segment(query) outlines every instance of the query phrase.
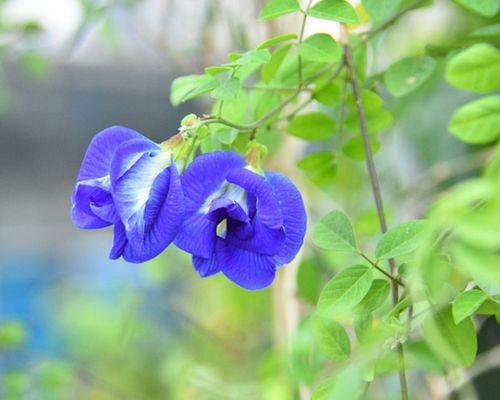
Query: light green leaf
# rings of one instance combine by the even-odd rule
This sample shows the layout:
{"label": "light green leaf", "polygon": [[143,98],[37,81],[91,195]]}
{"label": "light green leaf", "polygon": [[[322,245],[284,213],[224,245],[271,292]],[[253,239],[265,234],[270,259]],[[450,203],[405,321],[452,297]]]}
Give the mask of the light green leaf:
{"label": "light green leaf", "polygon": [[368,292],[358,305],[356,306],[354,310],[357,313],[366,314],[372,312],[383,305],[387,299],[390,291],[390,285],[387,280],[379,279],[374,279]]}
{"label": "light green leaf", "polygon": [[251,50],[245,53],[235,61],[235,64],[243,66],[243,65],[254,64],[265,64],[269,62],[271,58],[271,54],[267,48],[261,49]]}
{"label": "light green leaf", "polygon": [[500,281],[500,255],[480,249],[464,245],[456,244],[451,250],[458,266],[463,272],[467,273],[479,284],[483,287],[484,286],[489,287],[490,284],[494,284],[498,285]]}
{"label": "light green leaf", "polygon": [[480,27],[471,32],[468,36],[469,38],[480,39],[491,38],[500,37],[500,23],[496,23],[498,24],[494,24]]}
{"label": "light green leaf", "polygon": [[360,343],[366,343],[367,340],[372,332],[373,320],[372,314],[368,313],[357,313],[354,318],[354,327],[355,333],[357,338]]}
{"label": "light green leaf", "polygon": [[329,213],[318,222],[314,228],[313,233],[313,242],[319,247],[326,250],[345,251],[356,251],[356,241],[354,232],[351,224],[347,216],[341,211],[336,210]]}
{"label": "light green leaf", "polygon": [[396,257],[407,254],[415,250],[419,244],[419,240],[422,233],[428,225],[427,220],[414,220],[406,222],[388,230],[382,237],[376,247],[375,252],[377,259],[387,259]]}
{"label": "light green leaf", "polygon": [[211,67],[206,67],[204,70],[207,75],[215,76],[216,75],[227,72],[232,72],[233,70],[233,68],[232,67],[222,66],[209,66]]}
{"label": "light green leaf", "polygon": [[362,0],[362,3],[365,9],[375,22],[381,22],[386,20],[397,12],[402,0]]}
{"label": "light green leaf", "polygon": [[293,44],[286,44],[273,52],[271,56],[270,61],[262,67],[261,74],[262,79],[265,83],[269,83],[274,77],[279,68],[282,64],[289,51]]}
{"label": "light green leaf", "polygon": [[[342,148],[343,153],[350,158],[354,160],[361,161],[366,159],[366,155],[364,147],[363,139],[360,137],[354,137],[345,143]],[[377,153],[380,148],[380,143],[377,138],[372,136],[370,139],[370,143],[371,149],[374,154]]]}
{"label": "light green leaf", "polygon": [[336,169],[336,163],[334,154],[330,151],[321,151],[319,152],[311,153],[298,162],[297,166],[306,173],[309,179],[316,184],[321,185],[327,181],[331,181]]}
{"label": "light green leaf", "polygon": [[461,293],[454,299],[452,306],[452,311],[453,317],[455,324],[459,324],[461,322],[466,318],[470,316],[480,307],[483,302],[487,299],[488,295],[479,289],[476,288],[471,290]]}
{"label": "light green leaf", "polygon": [[332,397],[332,393],[334,389],[334,387],[336,383],[336,379],[328,379],[320,384],[314,391],[312,395],[311,400],[334,400]]}
{"label": "light green leaf", "polygon": [[335,133],[336,122],[333,118],[326,114],[319,112],[309,112],[311,113],[302,114],[294,117],[288,126],[288,132],[293,135],[306,140],[314,141],[327,139]]}
{"label": "light green leaf", "polygon": [[270,20],[289,13],[300,11],[300,6],[298,0],[269,0],[261,12],[259,18],[265,20]]}
{"label": "light green leaf", "polygon": [[316,318],[316,331],[319,348],[324,355],[331,359],[338,361],[347,360],[350,356],[350,344],[348,336],[345,330],[340,323],[332,319]]}
{"label": "light green leaf", "polygon": [[457,220],[454,227],[454,232],[462,240],[469,244],[480,248],[493,250],[500,248],[500,229],[498,229],[498,223],[492,223],[492,221],[498,221],[500,224],[500,209],[485,209],[461,216],[457,216]]}
{"label": "light green leaf", "polygon": [[228,80],[223,82],[211,92],[210,97],[220,100],[234,100],[237,96],[240,89],[240,82],[238,78],[233,77]]}
{"label": "light green leaf", "polygon": [[343,312],[349,311],[361,301],[369,290],[373,279],[372,270],[366,266],[362,265],[355,265],[344,270],[335,276],[326,284],[321,293],[318,302],[317,311],[320,316],[327,316],[331,318]]}
{"label": "light green leaf", "polygon": [[402,96],[413,91],[422,85],[427,80],[434,70],[437,62],[431,57],[412,57],[401,60],[390,66],[384,75],[384,80],[387,88],[391,94],[397,97]]}
{"label": "light green leaf", "polygon": [[265,49],[273,46],[274,45],[287,41],[297,39],[297,35],[295,34],[284,34],[282,35],[276,36],[268,39],[263,42],[257,46],[257,49]]}
{"label": "light green leaf", "polygon": [[341,55],[341,48],[333,38],[329,34],[323,33],[318,33],[306,38],[300,45],[298,49],[300,55],[303,59],[323,63],[331,63],[340,61]]}
{"label": "light green leaf", "polygon": [[359,21],[358,17],[354,9],[347,1],[343,0],[321,0],[312,7],[307,13],[309,16],[321,19],[336,21],[347,23],[358,23]]}
{"label": "light green leaf", "polygon": [[456,136],[464,142],[477,144],[490,142],[496,139],[500,136],[500,96],[496,95],[491,95],[468,103],[456,110],[451,119],[449,125],[449,130]]}
{"label": "light green leaf", "polygon": [[500,0],[453,0],[457,3],[461,5],[465,8],[477,14],[487,17],[491,17],[495,16],[500,8]]}
{"label": "light green leaf", "polygon": [[477,314],[495,315],[499,315],[500,313],[500,296],[496,294],[496,296],[489,297],[480,305],[476,311]]}
{"label": "light green leaf", "polygon": [[474,362],[477,350],[477,340],[475,328],[471,319],[467,318],[458,324],[455,324],[453,318],[450,305],[434,314],[429,315],[424,322],[424,334],[427,342],[433,351],[451,363],[466,367],[471,366]]}
{"label": "light green leaf", "polygon": [[219,85],[219,81],[213,77],[208,75],[190,75],[181,77],[174,80],[171,87],[170,100],[173,106],[177,106],[184,102],[207,93],[211,91]]}
{"label": "light green leaf", "polygon": [[486,92],[500,89],[500,50],[489,44],[484,43],[480,43],[471,46],[456,55],[448,62],[446,70],[446,78],[448,82],[457,87],[475,92]]}

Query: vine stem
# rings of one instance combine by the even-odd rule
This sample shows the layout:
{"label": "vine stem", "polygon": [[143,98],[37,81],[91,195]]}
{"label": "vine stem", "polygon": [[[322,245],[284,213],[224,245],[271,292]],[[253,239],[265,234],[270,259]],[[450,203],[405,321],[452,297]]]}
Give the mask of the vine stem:
{"label": "vine stem", "polygon": [[[308,2],[305,10],[303,13],[303,17],[298,40],[298,44],[299,46],[302,42],[304,37],[305,29],[307,18],[307,13],[312,4],[312,0],[308,0]],[[298,58],[298,73],[299,87],[303,87],[303,75],[302,62],[302,58],[300,55],[299,49],[297,50]]]}
{"label": "vine stem", "polygon": [[[369,176],[372,193],[374,198],[380,226],[382,233],[387,232],[387,224],[385,216],[384,205],[380,188],[379,181],[376,169],[367,126],[366,113],[362,101],[360,85],[357,77],[351,48],[349,42],[347,28],[343,24],[340,38],[344,51],[344,62],[346,66],[354,96],[366,160],[366,164]],[[403,400],[408,400],[408,392],[405,367],[405,358],[403,346],[400,343],[397,348],[399,359],[399,373],[401,396]],[[392,301],[395,306],[399,300],[399,290],[398,283],[391,279],[391,285]],[[393,277],[398,277],[398,269],[394,259],[389,259],[390,273]]]}

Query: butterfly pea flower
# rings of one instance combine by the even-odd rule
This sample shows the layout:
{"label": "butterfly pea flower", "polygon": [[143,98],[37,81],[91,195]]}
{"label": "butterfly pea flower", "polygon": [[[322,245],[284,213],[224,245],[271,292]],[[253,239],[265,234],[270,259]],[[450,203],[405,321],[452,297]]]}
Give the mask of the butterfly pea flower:
{"label": "butterfly pea flower", "polygon": [[183,215],[183,197],[178,169],[173,161],[173,149],[178,147],[179,137],[159,145],[133,130],[125,127],[116,126],[106,129],[97,134],[90,143],[83,160],[72,196],[72,220],[77,227],[85,229],[96,229],[114,225],[114,242],[110,254],[110,259],[116,259],[121,256],[127,261],[137,263],[147,261],[162,252],[173,240],[182,221]]}
{"label": "butterfly pea flower", "polygon": [[254,290],[266,287],[273,282],[277,268],[292,261],[303,243],[306,227],[306,213],[300,192],[288,178],[279,173],[268,171],[262,174],[258,173],[238,154],[228,151],[218,151],[198,156],[180,176],[184,193],[185,214],[184,221],[174,242],[180,248],[192,254],[194,267],[200,276],[205,277],[221,272],[228,278],[243,288]]}

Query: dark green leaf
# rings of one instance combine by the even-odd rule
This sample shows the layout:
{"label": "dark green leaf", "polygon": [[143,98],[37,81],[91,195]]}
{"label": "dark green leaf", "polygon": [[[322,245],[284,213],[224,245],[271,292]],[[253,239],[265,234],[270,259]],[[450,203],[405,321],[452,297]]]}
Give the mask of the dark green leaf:
{"label": "dark green leaf", "polygon": [[500,50],[491,45],[484,43],[480,43],[471,46],[456,55],[448,62],[446,70],[446,79],[453,85],[459,88],[477,92],[486,92],[500,89]]}
{"label": "dark green leaf", "polygon": [[424,322],[424,334],[427,342],[435,353],[452,363],[461,366],[467,367],[471,366],[474,362],[477,350],[477,341],[476,332],[472,320],[469,318],[464,319],[461,323],[455,325],[450,306],[448,306],[434,314],[429,315]]}
{"label": "dark green leaf", "polygon": [[407,254],[415,250],[420,243],[421,235],[424,230],[428,226],[428,222],[424,220],[415,220],[406,222],[388,230],[382,237],[375,250],[376,259],[387,259],[396,257]]}
{"label": "dark green leaf", "polygon": [[321,140],[328,138],[334,134],[336,125],[335,120],[328,115],[320,112],[312,112],[295,116],[288,126],[288,132],[293,135],[303,139],[312,141]]}
{"label": "dark green leaf", "polygon": [[384,80],[387,88],[391,94],[397,97],[402,96],[413,91],[422,85],[432,73],[436,65],[436,61],[430,57],[411,57],[399,61],[389,67],[384,76]]}
{"label": "dark green leaf", "polygon": [[300,6],[298,0],[269,0],[263,9],[260,14],[260,18],[266,20],[270,20],[289,13],[300,11]]}
{"label": "dark green leaf", "polygon": [[298,50],[301,57],[305,60],[309,60],[314,62],[327,63],[331,63],[340,61],[341,55],[341,48],[333,38],[329,34],[323,33],[318,33],[307,38],[301,43]]}
{"label": "dark green leaf", "polygon": [[338,274],[328,282],[322,291],[318,302],[317,311],[320,316],[325,316],[332,317],[337,314],[349,311],[361,301],[369,290],[373,279],[372,270],[366,266],[362,265],[357,265],[347,268]]}
{"label": "dark green leaf", "polygon": [[449,126],[450,131],[461,140],[468,143],[487,143],[500,137],[500,96],[495,95],[484,97],[466,104],[458,109],[453,115],[450,121]]}
{"label": "dark green leaf", "polygon": [[323,217],[314,228],[313,233],[313,242],[319,247],[326,250],[347,251],[356,251],[357,246],[356,245],[355,235],[351,224],[347,216],[342,211],[335,210]]}
{"label": "dark green leaf", "polygon": [[347,23],[358,23],[359,21],[358,17],[354,9],[347,1],[343,0],[322,0],[317,3],[309,10],[307,14],[312,17],[322,19]]}

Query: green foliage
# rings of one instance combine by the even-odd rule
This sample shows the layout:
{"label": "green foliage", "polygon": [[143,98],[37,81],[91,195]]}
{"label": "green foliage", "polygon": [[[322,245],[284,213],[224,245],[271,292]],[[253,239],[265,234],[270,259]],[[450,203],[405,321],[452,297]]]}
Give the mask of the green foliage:
{"label": "green foliage", "polygon": [[260,18],[266,20],[270,20],[289,13],[295,12],[300,10],[300,6],[298,0],[269,0],[263,9],[260,14]]}
{"label": "green foliage", "polygon": [[384,76],[386,86],[391,94],[397,97],[410,93],[422,85],[427,80],[434,70],[437,62],[431,57],[413,57],[401,60],[389,67]]}
{"label": "green foliage", "polygon": [[377,245],[375,252],[377,259],[388,259],[398,257],[412,252],[419,246],[422,235],[428,226],[428,222],[424,220],[417,220],[413,221],[409,221],[399,225],[387,231],[382,237]]}
{"label": "green foliage", "polygon": [[324,355],[333,360],[340,361],[347,360],[350,356],[350,352],[351,350],[349,338],[345,330],[342,325],[334,320],[318,317],[316,320],[316,328],[318,344],[321,351]]}
{"label": "green foliage", "polygon": [[462,51],[456,55],[448,62],[446,70],[446,79],[453,85],[459,88],[481,93],[490,91],[500,89],[500,50],[486,43],[478,43]]}
{"label": "green foliage", "polygon": [[500,96],[496,95],[491,95],[471,102],[459,108],[453,115],[450,121],[449,126],[450,131],[461,140],[467,143],[479,144],[491,142],[500,136]]}
{"label": "green foliage", "polygon": [[486,17],[491,17],[495,16],[498,12],[500,8],[500,0],[453,0],[457,3],[469,10]]}
{"label": "green foliage", "polygon": [[452,311],[453,317],[455,324],[459,324],[461,322],[466,318],[470,316],[477,311],[479,307],[483,304],[488,297],[488,295],[481,290],[476,288],[465,292],[460,293],[455,299],[452,306]]}
{"label": "green foliage", "polygon": [[4,322],[0,324],[0,352],[8,349],[12,349],[21,346],[25,342],[27,334],[22,324],[15,322]]}
{"label": "green foliage", "polygon": [[312,17],[326,20],[337,21],[347,23],[358,23],[359,21],[358,17],[354,9],[347,1],[343,0],[321,0],[308,10],[307,14]]}
{"label": "green foliage", "polygon": [[211,91],[218,86],[218,81],[213,77],[205,75],[191,75],[189,76],[179,77],[173,81],[171,88],[170,101],[175,106]]}
{"label": "green foliage", "polygon": [[351,224],[347,216],[342,211],[335,210],[326,215],[315,227],[313,233],[313,241],[317,246],[326,250],[347,251],[356,251],[356,244],[355,235]]}
{"label": "green foliage", "polygon": [[453,318],[451,308],[448,306],[426,318],[424,325],[424,330],[425,336],[429,345],[433,350],[437,354],[453,364],[466,367],[472,365],[475,359],[477,350],[477,341],[475,329],[472,320],[468,318],[463,319],[460,323],[456,324]]}
{"label": "green foliage", "polygon": [[309,112],[311,113],[302,114],[294,117],[288,126],[288,132],[297,137],[307,140],[314,141],[323,140],[333,135],[335,132],[336,123],[334,119],[328,115],[320,112]]}
{"label": "green foliage", "polygon": [[299,55],[305,60],[322,63],[332,63],[340,61],[341,55],[341,48],[333,38],[329,34],[319,33],[306,38],[299,46]]}
{"label": "green foliage", "polygon": [[373,274],[371,269],[364,265],[356,265],[348,268],[336,275],[326,284],[321,293],[318,302],[317,311],[320,316],[327,316],[331,317],[348,312],[355,306],[362,301],[369,291],[371,287],[373,279]]}

